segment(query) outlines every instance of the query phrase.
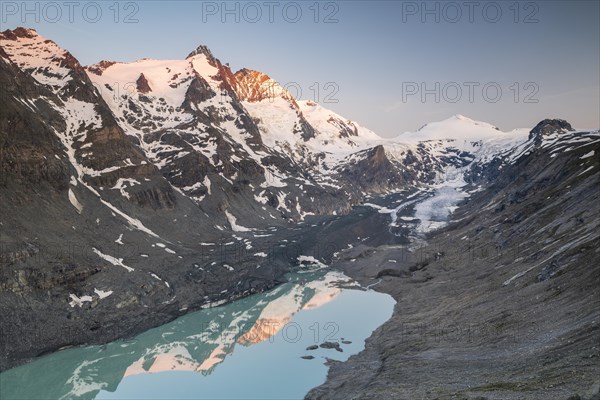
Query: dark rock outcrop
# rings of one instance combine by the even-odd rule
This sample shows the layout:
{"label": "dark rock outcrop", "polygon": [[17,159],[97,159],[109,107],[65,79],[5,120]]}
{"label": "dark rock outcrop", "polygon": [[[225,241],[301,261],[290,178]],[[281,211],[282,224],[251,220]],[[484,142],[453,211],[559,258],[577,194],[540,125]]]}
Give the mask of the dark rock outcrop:
{"label": "dark rock outcrop", "polygon": [[533,139],[537,143],[541,142],[544,136],[549,135],[553,133],[562,133],[571,131],[575,131],[572,127],[567,121],[560,119],[544,119],[537,124],[529,133],[529,140]]}
{"label": "dark rock outcrop", "polygon": [[147,94],[148,93],[152,91],[147,79],[144,75],[145,74],[141,73],[136,82],[136,87],[139,93]]}
{"label": "dark rock outcrop", "polygon": [[199,45],[196,49],[191,52],[186,58],[187,59],[191,58],[197,55],[204,55],[210,60],[215,62],[215,58],[212,53],[208,46],[204,45]]}
{"label": "dark rock outcrop", "polygon": [[325,349],[334,349],[339,352],[343,352],[343,350],[340,346],[339,344],[340,343],[327,341],[323,343],[318,346]]}
{"label": "dark rock outcrop", "polygon": [[[427,241],[412,252],[408,247],[392,246],[366,247],[344,256],[334,266],[369,286],[378,272],[381,280],[373,289],[389,293],[398,301],[393,316],[368,339],[364,351],[344,362],[332,364],[326,383],[310,391],[306,399],[459,398],[469,399],[488,398],[510,400],[529,399],[538,400],[575,398],[592,399],[598,396],[597,362],[590,361],[599,358],[600,325],[598,321],[600,269],[598,204],[600,200],[598,162],[588,155],[600,152],[600,135],[596,132],[562,132],[561,139],[545,147],[531,146],[524,152],[521,147],[497,164],[502,166],[492,180],[462,203],[451,217],[455,222],[427,236]],[[413,277],[399,280],[397,271],[412,270]],[[387,259],[397,260],[394,269],[381,269]],[[345,262],[347,257],[356,257],[355,262]],[[410,268],[426,263],[426,268]],[[556,371],[577,371],[572,373],[560,373]]]}

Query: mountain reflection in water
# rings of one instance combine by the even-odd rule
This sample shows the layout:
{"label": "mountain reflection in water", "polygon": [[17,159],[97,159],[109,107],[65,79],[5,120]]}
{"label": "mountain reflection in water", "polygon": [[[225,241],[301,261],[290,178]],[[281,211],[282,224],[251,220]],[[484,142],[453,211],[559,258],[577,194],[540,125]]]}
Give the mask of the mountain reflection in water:
{"label": "mountain reflection in water", "polygon": [[[366,294],[355,290],[340,289],[335,283],[342,282],[348,283],[348,278],[339,272],[320,270],[289,275],[289,281],[269,292],[253,295],[221,307],[206,309],[183,316],[174,321],[141,334],[132,340],[119,340],[103,346],[91,346],[65,350],[41,358],[31,363],[0,374],[0,399],[25,398],[29,399],[114,398],[127,398],[131,395],[138,398],[187,398],[216,397],[215,392],[210,392],[206,378],[200,385],[208,391],[200,393],[195,389],[184,392],[173,391],[159,392],[172,385],[176,387],[172,373],[177,373],[177,379],[192,379],[183,373],[194,373],[194,384],[198,384],[197,377],[209,377],[228,358],[233,355],[237,344],[246,348],[262,344],[268,345],[253,356],[238,355],[239,363],[243,365],[244,357],[269,357],[269,353],[277,353],[277,357],[285,357],[291,346],[295,345],[294,351],[305,353],[306,344],[317,344],[326,339],[334,340],[337,326],[314,325],[314,321],[297,322],[295,315],[317,309],[333,301],[345,291]],[[325,377],[326,368],[321,363],[310,365],[308,360],[300,360],[298,355],[292,355],[283,369],[272,362],[276,372],[289,367],[289,373],[304,374],[303,368],[312,367],[307,382],[288,394],[295,396],[320,383]],[[361,339],[389,317],[393,302],[390,298],[386,303],[389,315],[381,315],[376,324],[363,334]],[[351,353],[338,353],[329,349],[328,355],[346,360]],[[218,391],[224,396],[235,397],[237,392]],[[261,370],[258,361],[248,360],[249,364]],[[356,352],[362,348],[362,343],[357,343],[355,348],[347,349]],[[240,391],[249,396],[263,396],[248,391]],[[232,372],[234,381],[240,375]],[[213,386],[218,387],[217,378]],[[320,352],[312,352],[316,357]],[[150,389],[155,386],[161,390]]]}

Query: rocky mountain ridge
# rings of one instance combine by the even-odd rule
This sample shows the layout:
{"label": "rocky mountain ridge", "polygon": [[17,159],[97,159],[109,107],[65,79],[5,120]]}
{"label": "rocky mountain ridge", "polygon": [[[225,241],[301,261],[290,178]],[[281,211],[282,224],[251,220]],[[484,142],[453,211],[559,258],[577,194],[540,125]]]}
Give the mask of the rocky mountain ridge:
{"label": "rocky mountain ridge", "polygon": [[[447,225],[427,233],[414,251],[406,252],[406,246],[362,244],[339,254],[334,266],[366,285],[373,285],[380,291],[391,294],[398,302],[393,316],[368,339],[364,351],[343,363],[333,362],[326,382],[309,393],[306,399],[385,398],[415,399],[420,398],[490,400],[494,399],[511,400],[600,400],[600,382],[598,378],[600,327],[600,236],[598,227],[600,131],[575,132],[563,120],[544,120],[531,131],[530,140],[495,156],[485,164],[477,162],[473,166],[469,195],[458,205]],[[404,226],[413,224],[423,202],[410,204],[404,197],[396,217]]]}
{"label": "rocky mountain ridge", "polygon": [[[222,303],[277,284],[285,272],[297,265],[299,256],[311,253],[326,262],[338,248],[320,249],[310,236],[322,218],[345,214],[368,198],[407,189],[424,189],[447,181],[450,175],[459,177],[459,184],[488,185],[499,165],[513,161],[498,156],[540,140],[536,130],[528,141],[527,131],[502,132],[488,124],[457,116],[391,140],[378,137],[375,133],[311,101],[299,101],[266,74],[250,70],[233,72],[202,45],[183,60],[140,60],[130,63],[106,61],[85,68],[68,52],[31,29],[19,28],[0,33],[0,86],[3,90],[0,114],[1,218],[0,308],[3,337],[19,338],[0,345],[0,370],[64,346],[113,340],[170,320],[190,310]],[[541,129],[545,135],[538,145],[558,134]]]}

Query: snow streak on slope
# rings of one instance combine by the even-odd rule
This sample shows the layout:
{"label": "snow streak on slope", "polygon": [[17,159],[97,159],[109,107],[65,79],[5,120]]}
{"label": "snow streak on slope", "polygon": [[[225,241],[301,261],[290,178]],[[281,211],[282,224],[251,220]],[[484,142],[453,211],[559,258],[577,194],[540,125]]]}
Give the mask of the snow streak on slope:
{"label": "snow streak on slope", "polygon": [[[147,141],[153,133],[180,135],[192,149],[205,155],[214,167],[221,165],[220,154],[210,129],[215,127],[236,150],[230,158],[234,163],[248,158],[264,168],[266,178],[252,197],[263,207],[267,195],[259,189],[275,189],[276,209],[289,213],[298,208],[299,215],[303,215],[301,201],[288,205],[290,199],[299,199],[295,194],[290,195],[292,181],[296,184],[299,177],[291,177],[276,164],[265,164],[263,158],[272,154],[289,157],[305,171],[310,171],[315,181],[303,183],[309,185],[321,185],[328,190],[342,190],[349,185],[355,185],[353,176],[357,174],[367,181],[371,171],[360,171],[376,164],[391,170],[406,171],[412,178],[411,184],[441,184],[445,183],[448,168],[463,168],[477,159],[493,156],[525,140],[524,131],[502,132],[492,125],[457,115],[444,121],[431,123],[416,132],[403,134],[392,140],[381,138],[371,131],[311,101],[296,101],[290,93],[266,75],[256,71],[242,70],[230,76],[221,64],[205,51],[193,53],[188,59],[181,61],[142,60],[134,63],[109,65],[98,74],[89,68],[91,78],[99,84],[107,84],[112,81],[138,81],[143,77],[147,84],[143,94],[135,90],[124,94],[127,101],[120,99],[118,105],[107,99],[112,108],[123,114],[118,117],[128,126],[128,132],[137,134],[151,159],[162,169],[188,154],[190,150],[159,140]],[[193,79],[199,79],[216,94],[188,104],[193,110],[184,110],[183,105]],[[265,150],[250,141],[251,135],[238,124],[239,112],[246,112],[258,125]],[[205,200],[207,194],[206,177],[201,176],[198,181],[188,183],[178,189],[199,201]],[[147,107],[145,98],[151,98],[150,104],[164,100],[177,117],[165,116]],[[389,165],[385,166],[385,161],[367,161],[376,146],[382,146]],[[232,94],[225,89],[229,83],[239,99],[244,110],[235,107]],[[191,122],[194,112],[210,115],[209,120]],[[215,185],[232,183],[238,175],[225,176],[221,174],[224,180]],[[347,169],[357,170],[342,180],[338,172]],[[193,192],[203,188],[204,194],[194,197]],[[145,120],[152,121],[151,126],[143,125]],[[131,115],[136,108],[140,110],[138,115]],[[431,179],[431,171],[435,171],[436,179]],[[180,174],[179,169],[170,172]]]}
{"label": "snow streak on slope", "polygon": [[88,138],[107,128],[100,112],[100,99],[94,92],[82,94],[86,99],[85,101],[75,97],[87,89],[83,67],[79,63],[72,55],[52,42],[39,35],[32,29],[19,28],[13,31],[7,31],[0,34],[1,45],[8,55],[10,60],[23,71],[30,74],[38,82],[55,93],[56,97],[52,99],[42,96],[36,96],[40,101],[44,101],[60,115],[64,122],[64,129],[60,129],[55,125],[49,125],[63,145],[66,156],[75,171],[76,176],[72,176],[66,197],[81,215],[84,210],[84,206],[77,197],[77,188],[85,188],[99,198],[100,202],[124,219],[131,227],[158,237],[138,220],[129,216],[102,198],[101,194],[89,183],[90,178],[98,177],[115,171],[127,166],[133,166],[132,160],[117,160],[115,164],[99,170],[90,167],[88,161],[94,158],[93,147],[95,143]]}
{"label": "snow streak on slope", "polygon": [[[206,161],[205,166],[197,167],[196,180],[191,182],[187,179],[170,179],[170,183],[178,188],[183,193],[199,203],[211,194],[211,178],[207,174],[212,171],[221,178],[217,185],[232,185],[237,177],[236,168],[224,168],[225,163],[236,162],[247,159],[259,164],[267,154],[249,143],[251,137],[239,121],[244,110],[236,109],[232,96],[223,86],[217,62],[202,54],[197,54],[185,60],[152,60],[146,59],[126,64],[121,63],[99,64],[88,68],[89,77],[98,85],[104,87],[103,96],[128,133],[138,138],[146,154],[159,168],[164,175],[174,177],[191,174],[181,169],[182,158],[196,156]],[[126,85],[129,89],[122,94],[118,90]],[[234,154],[223,154],[225,146]]]}
{"label": "snow streak on slope", "polygon": [[[437,189],[447,186],[448,171],[462,170],[475,161],[485,162],[525,141],[525,131],[501,132],[492,125],[456,115],[446,120],[428,124],[416,132],[403,134],[391,140],[381,138],[371,131],[312,101],[298,101],[274,80],[258,71],[242,70],[234,74],[204,47],[182,60],[161,60],[145,59],[130,63],[104,61],[85,70],[126,133],[135,137],[145,154],[179,192],[200,204],[227,191],[239,190],[238,180],[247,181],[256,208],[266,211],[268,206],[282,215],[295,215],[296,221],[313,212],[314,196],[304,197],[301,192],[311,191],[359,198],[367,193],[384,193],[416,185],[435,185]],[[65,65],[79,65],[76,61],[65,64],[70,56],[57,46],[32,33],[12,44],[12,52],[21,67],[35,72],[39,66],[33,61],[47,53],[46,61],[54,63],[48,76],[62,78],[51,82],[56,86],[72,73]],[[98,128],[103,124],[92,103],[79,102],[60,110],[69,123],[69,132],[57,132],[70,153],[77,140],[86,142],[86,134],[75,131],[83,124]],[[78,178],[99,176],[120,168],[119,163],[98,172],[86,167],[74,149],[69,157],[78,172]],[[256,226],[254,222],[246,223],[244,215],[232,209],[228,214],[243,220],[235,226]],[[129,200],[128,188],[120,181],[113,187]]]}

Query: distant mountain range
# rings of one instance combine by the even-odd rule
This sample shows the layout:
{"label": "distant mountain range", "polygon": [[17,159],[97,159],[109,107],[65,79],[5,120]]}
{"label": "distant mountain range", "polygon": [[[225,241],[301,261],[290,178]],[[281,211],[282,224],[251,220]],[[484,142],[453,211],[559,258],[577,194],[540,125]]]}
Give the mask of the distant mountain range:
{"label": "distant mountain range", "polygon": [[[565,120],[543,120],[537,128],[503,132],[492,125],[457,115],[440,122],[429,123],[417,131],[385,139],[366,128],[312,101],[300,101],[266,74],[246,69],[234,72],[202,45],[181,60],[145,59],[129,63],[105,61],[84,68],[73,55],[31,29],[19,28],[0,33],[0,87],[3,93],[0,114],[0,200],[2,207],[0,233],[2,266],[0,276],[2,327],[5,333],[26,339],[29,331],[46,327],[32,343],[3,343],[0,370],[16,364],[26,358],[67,345],[115,339],[167,321],[191,309],[219,303],[274,286],[301,254],[286,252],[272,256],[273,247],[290,247],[300,226],[309,229],[312,217],[347,214],[353,207],[374,196],[444,184],[450,176],[459,176],[458,186],[485,187],[502,169],[536,147],[552,144],[573,129]],[[569,134],[574,145],[584,136],[597,141],[597,133]],[[222,253],[235,247],[237,253],[232,259]],[[56,335],[57,330],[68,327],[70,335]],[[303,251],[301,235],[295,243]]]}

